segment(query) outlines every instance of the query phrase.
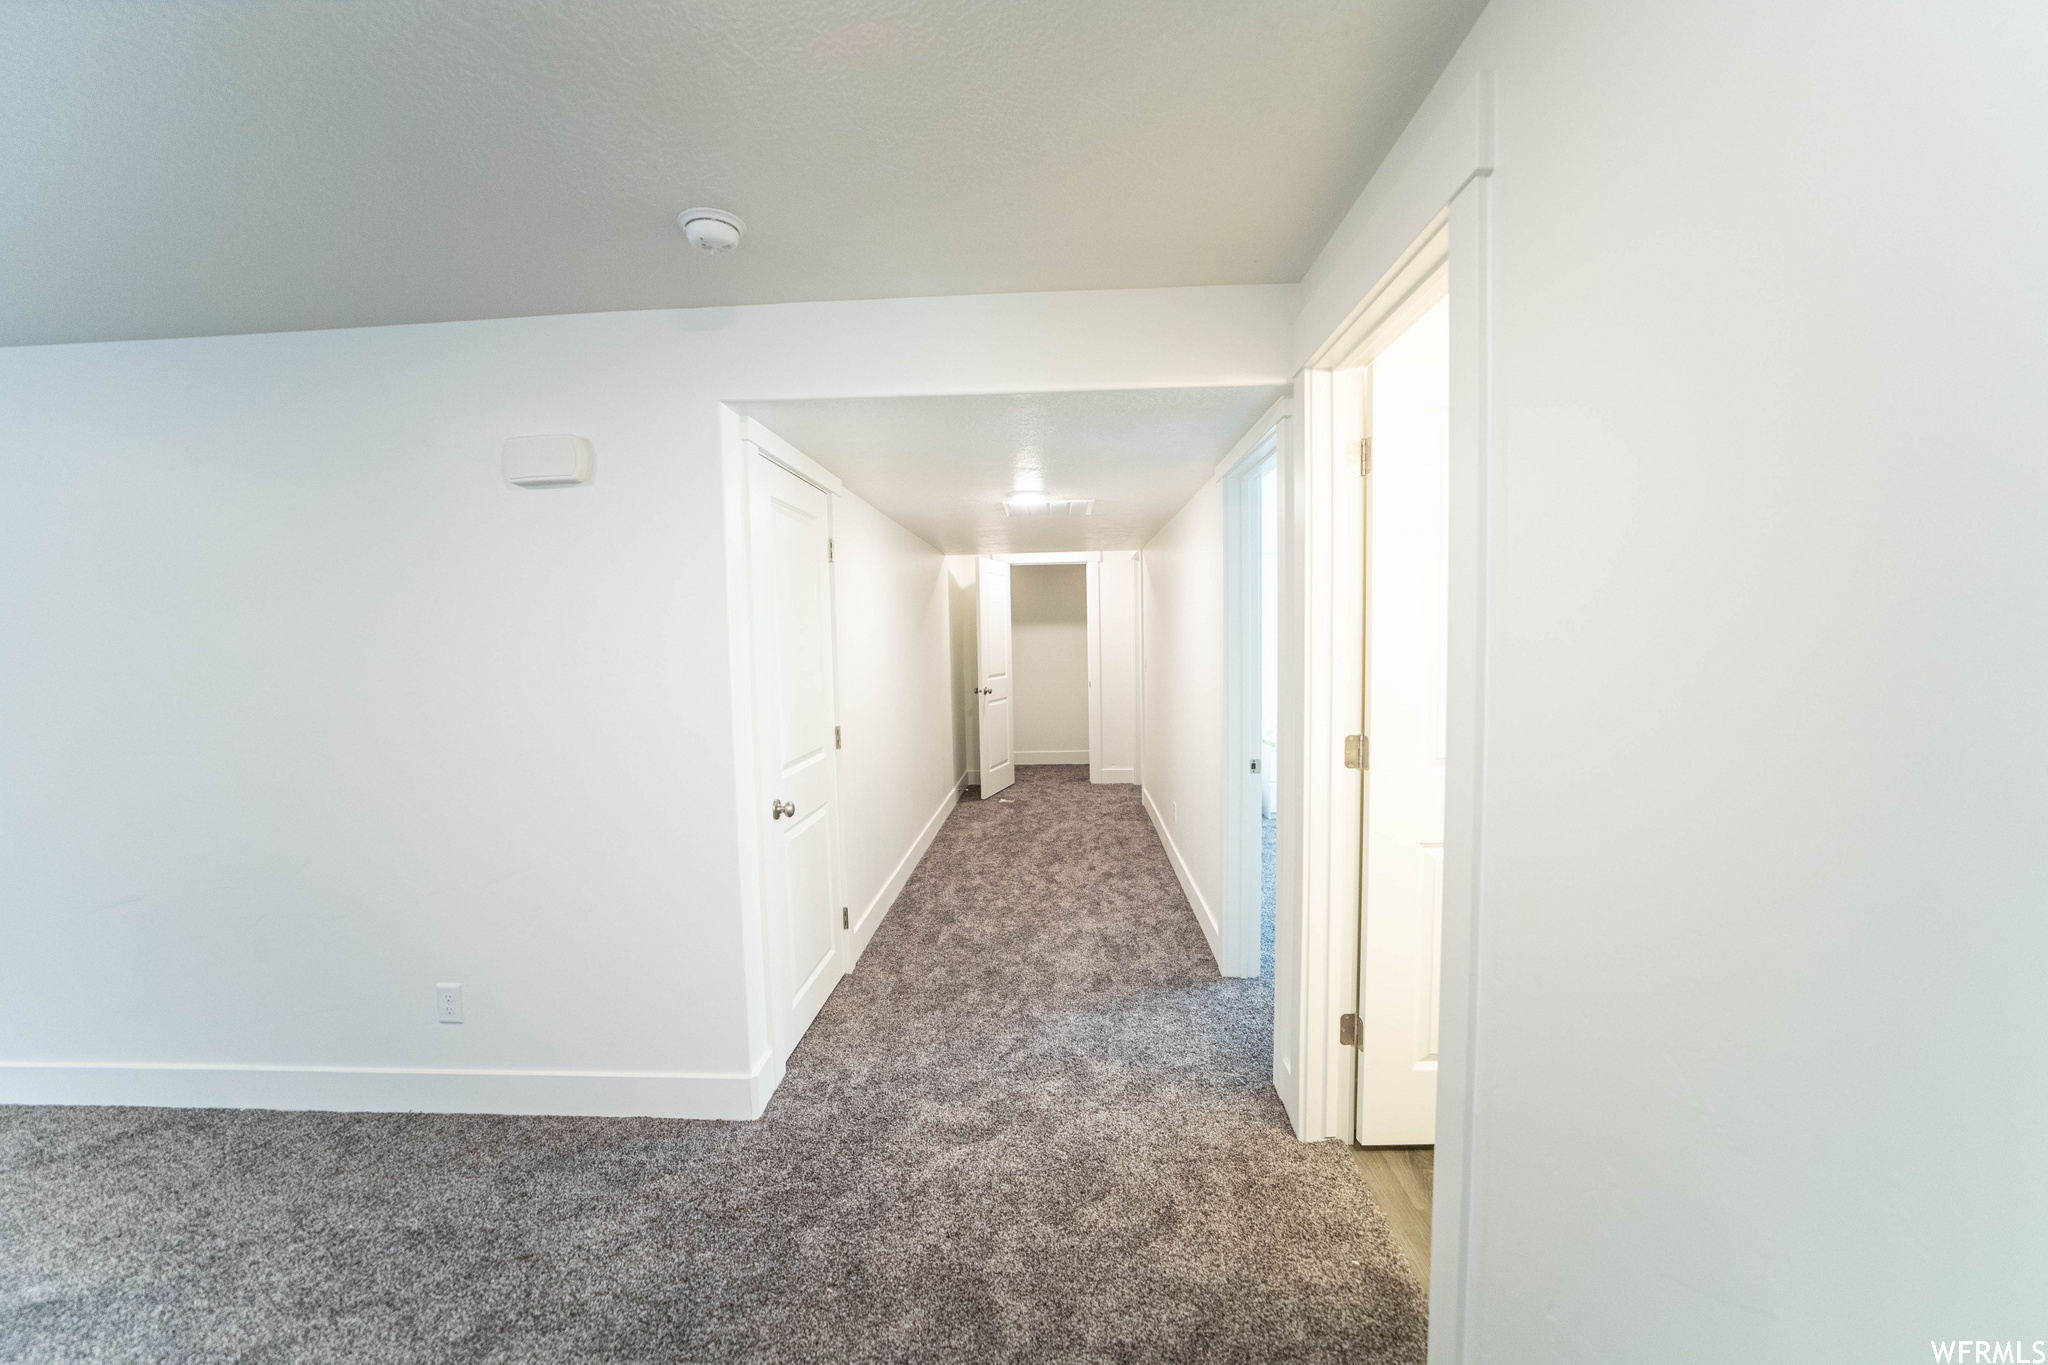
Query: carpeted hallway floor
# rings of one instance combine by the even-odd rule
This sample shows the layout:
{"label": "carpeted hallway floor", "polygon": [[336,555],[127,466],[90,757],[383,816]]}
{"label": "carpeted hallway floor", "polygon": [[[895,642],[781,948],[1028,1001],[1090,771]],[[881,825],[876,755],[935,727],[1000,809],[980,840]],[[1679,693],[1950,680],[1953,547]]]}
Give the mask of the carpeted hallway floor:
{"label": "carpeted hallway floor", "polygon": [[1220,978],[1132,786],[1090,787],[1084,768],[1027,768],[1003,798],[963,803],[791,1060],[787,1078],[760,1123],[124,1109],[0,1108],[0,1361],[1266,1362],[1421,1362],[1424,1300],[1342,1145],[1296,1143],[1270,1085],[1270,984]]}

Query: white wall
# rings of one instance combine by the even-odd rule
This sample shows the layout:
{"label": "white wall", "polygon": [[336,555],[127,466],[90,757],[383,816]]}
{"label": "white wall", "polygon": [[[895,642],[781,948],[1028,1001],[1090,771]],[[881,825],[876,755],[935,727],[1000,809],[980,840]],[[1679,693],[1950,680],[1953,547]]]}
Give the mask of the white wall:
{"label": "white wall", "polygon": [[1086,565],[1017,565],[1012,570],[1012,632],[1016,762],[1020,764],[1087,763],[1089,741],[1088,606]]}
{"label": "white wall", "polygon": [[[0,533],[0,1100],[746,1115],[758,1111],[772,1074],[763,1003],[758,880],[742,810],[730,628],[720,399],[1278,382],[1294,290],[1236,288],[707,309],[0,351],[0,442],[9,468]],[[507,435],[575,431],[595,440],[596,479],[578,488],[515,491],[498,478],[497,449]],[[430,990],[441,979],[465,983],[468,1023],[435,1025]]]}
{"label": "white wall", "polygon": [[978,556],[969,555],[945,555],[951,638],[953,691],[954,761],[963,781],[971,786],[979,782],[979,735],[977,698],[978,630]]}
{"label": "white wall", "polygon": [[1142,572],[1144,800],[1214,955],[1223,960],[1218,911],[1222,889],[1224,778],[1224,579],[1222,483],[1212,478],[1143,549]]}
{"label": "white wall", "polygon": [[1930,1339],[2048,1339],[2040,1285],[2048,1282],[2044,971],[2048,966],[2047,614],[2048,253],[2047,9],[2034,5],[1496,0],[1309,280],[1297,356],[1307,355],[1447,195],[1431,149],[1457,140],[1475,75],[1495,72],[1498,149],[1490,196],[1483,810],[1469,1278],[1461,1300],[1438,1269],[1438,1344],[1462,1332],[1465,1361],[1927,1361]]}
{"label": "white wall", "polygon": [[956,761],[950,584],[940,552],[850,492],[833,496],[835,630],[841,739],[838,777],[847,892],[856,952],[864,947],[958,796],[960,771]]}
{"label": "white wall", "polygon": [[1099,762],[1090,779],[1102,783],[1136,783],[1140,775],[1141,603],[1141,576],[1137,551],[1105,551],[1097,568],[1097,605],[1100,621],[1096,686],[1101,710]]}

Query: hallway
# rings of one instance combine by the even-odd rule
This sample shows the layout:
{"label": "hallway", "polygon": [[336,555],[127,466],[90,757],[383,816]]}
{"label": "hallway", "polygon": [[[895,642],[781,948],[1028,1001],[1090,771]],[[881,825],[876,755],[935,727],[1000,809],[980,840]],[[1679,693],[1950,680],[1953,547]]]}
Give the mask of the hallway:
{"label": "hallway", "polygon": [[1131,786],[1089,786],[1084,767],[1027,767],[1004,797],[955,810],[860,963],[823,1009],[759,1123],[71,1108],[0,1109],[0,1358],[520,1361],[1422,1361],[1425,1300],[1341,1145],[1296,1143],[1270,1085],[1270,980],[1222,980]]}

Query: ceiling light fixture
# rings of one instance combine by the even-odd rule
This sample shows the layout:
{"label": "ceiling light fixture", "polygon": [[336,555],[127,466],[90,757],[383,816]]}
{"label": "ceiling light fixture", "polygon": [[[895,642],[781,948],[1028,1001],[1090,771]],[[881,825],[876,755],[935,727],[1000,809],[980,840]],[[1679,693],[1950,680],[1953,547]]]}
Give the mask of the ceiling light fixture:
{"label": "ceiling light fixture", "polygon": [[702,207],[686,210],[678,216],[678,222],[689,242],[700,250],[713,253],[728,252],[738,245],[745,230],[744,223],[735,215],[715,208]]}
{"label": "ceiling light fixture", "polygon": [[1047,501],[1046,495],[1041,491],[1020,490],[1013,493],[1008,501],[1011,506],[1022,509],[1043,507]]}

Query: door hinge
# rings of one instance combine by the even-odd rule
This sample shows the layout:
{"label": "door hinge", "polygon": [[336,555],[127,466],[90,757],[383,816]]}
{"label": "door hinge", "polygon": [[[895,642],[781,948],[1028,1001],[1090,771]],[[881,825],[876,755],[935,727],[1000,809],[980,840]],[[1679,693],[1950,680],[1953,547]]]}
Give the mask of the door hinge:
{"label": "door hinge", "polygon": [[1366,770],[1369,766],[1369,736],[1353,735],[1345,737],[1344,746],[1344,766],[1349,769]]}
{"label": "door hinge", "polygon": [[1361,1044],[1359,1015],[1348,1013],[1341,1016],[1339,1020],[1339,1042],[1341,1046],[1359,1047]]}
{"label": "door hinge", "polygon": [[850,911],[848,907],[842,907],[842,929],[850,929]]}
{"label": "door hinge", "polygon": [[835,750],[843,748],[840,726],[835,725],[834,729],[835,743]]}
{"label": "door hinge", "polygon": [[835,562],[835,541],[828,537],[828,562]]}
{"label": "door hinge", "polygon": [[1370,474],[1372,470],[1372,438],[1368,436],[1360,439],[1358,453],[1359,466],[1361,474]]}

